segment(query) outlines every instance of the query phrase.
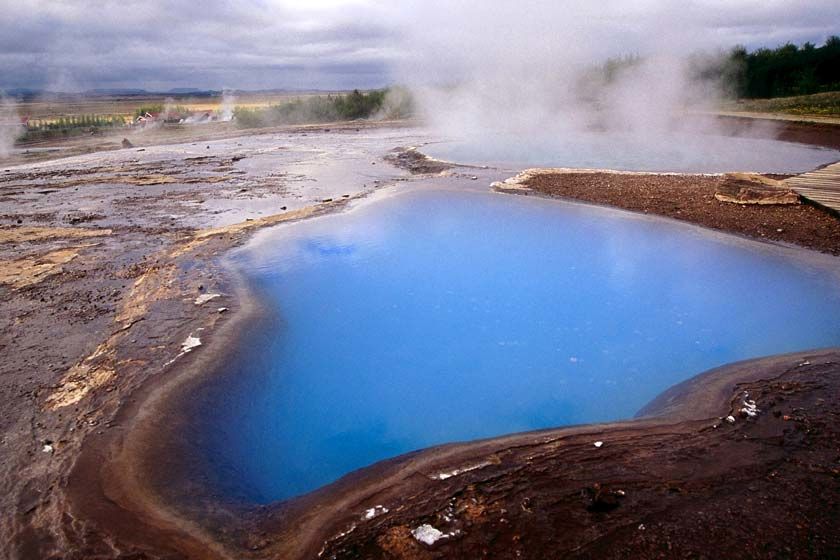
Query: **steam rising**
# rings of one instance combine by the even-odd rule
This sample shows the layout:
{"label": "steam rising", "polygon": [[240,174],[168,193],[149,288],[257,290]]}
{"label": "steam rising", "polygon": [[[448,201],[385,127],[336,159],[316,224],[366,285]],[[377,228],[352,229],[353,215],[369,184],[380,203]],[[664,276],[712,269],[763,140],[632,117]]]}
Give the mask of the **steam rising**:
{"label": "steam rising", "polygon": [[236,96],[229,90],[225,90],[223,93],[222,102],[219,111],[219,120],[224,122],[231,121],[233,118],[236,105]]}
{"label": "steam rising", "polygon": [[[528,149],[564,153],[571,149],[610,150],[630,145],[642,158],[668,152],[670,157],[680,158],[698,150],[709,153],[710,141],[696,133],[723,133],[716,121],[699,116],[714,109],[725,93],[725,84],[707,77],[706,68],[724,66],[724,49],[733,46],[725,37],[710,42],[684,13],[665,2],[647,1],[643,9],[610,0],[598,3],[533,1],[524,3],[467,1],[455,7],[435,1],[418,6],[407,32],[415,52],[405,63],[400,77],[416,87],[421,115],[442,135],[480,144],[485,158]],[[604,65],[610,58],[627,57],[610,69]]]}
{"label": "steam rising", "polygon": [[0,95],[0,158],[7,157],[12,151],[15,141],[23,132],[15,102],[11,99],[5,96]]}

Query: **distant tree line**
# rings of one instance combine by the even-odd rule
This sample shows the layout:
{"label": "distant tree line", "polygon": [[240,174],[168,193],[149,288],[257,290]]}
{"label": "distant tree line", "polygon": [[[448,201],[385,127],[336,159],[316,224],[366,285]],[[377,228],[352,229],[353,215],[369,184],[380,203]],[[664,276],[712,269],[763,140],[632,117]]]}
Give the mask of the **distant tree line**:
{"label": "distant tree line", "polygon": [[[717,81],[731,97],[751,99],[798,96],[840,91],[840,36],[830,36],[821,48],[807,42],[800,46],[789,43],[774,49],[762,48],[750,52],[743,46],[734,47],[725,57],[711,56],[707,53],[694,53],[688,57],[689,69],[692,77],[699,80]],[[621,77],[624,73],[645,62],[644,58],[634,54],[609,59],[601,65],[590,69],[584,76],[582,83],[584,93],[592,94],[591,88],[610,83]]]}
{"label": "distant tree line", "polygon": [[154,104],[150,105],[143,105],[136,109],[133,114],[135,120],[139,117],[144,117],[147,113],[156,116],[163,114],[170,118],[184,118],[190,115],[192,113],[186,107],[181,105],[161,104]]}
{"label": "distant tree line", "polygon": [[125,126],[125,120],[122,116],[108,115],[74,115],[67,117],[60,117],[56,119],[29,119],[25,124],[26,129],[22,139],[28,140],[59,135],[76,135],[88,131],[103,128],[113,128]]}
{"label": "distant tree line", "polygon": [[735,84],[737,96],[745,98],[768,98],[801,95],[840,90],[840,36],[831,36],[822,47],[817,47],[812,43],[806,43],[800,46],[789,43],[774,49],[762,48],[749,53],[744,46],[737,47],[731,52],[730,59],[734,66]]}
{"label": "distant tree line", "polygon": [[[594,75],[599,75],[604,82],[609,83],[615,81],[620,74],[627,69],[637,66],[643,62],[643,58],[637,54],[630,54],[607,59],[602,66],[594,70]],[[586,77],[591,80],[593,74],[593,70]]]}
{"label": "distant tree line", "polygon": [[293,124],[319,123],[366,119],[377,117],[388,118],[405,118],[413,112],[413,102],[408,92],[399,87],[367,92],[354,91],[345,95],[319,95],[294,99],[283,103],[263,108],[249,108],[237,107],[234,112],[234,118],[238,125],[245,128]]}
{"label": "distant tree line", "polygon": [[73,115],[75,116],[61,117],[56,119],[30,120],[26,123],[27,132],[53,132],[68,131],[72,129],[82,129],[99,128],[120,127],[125,125],[125,121],[123,117],[119,116],[99,115]]}

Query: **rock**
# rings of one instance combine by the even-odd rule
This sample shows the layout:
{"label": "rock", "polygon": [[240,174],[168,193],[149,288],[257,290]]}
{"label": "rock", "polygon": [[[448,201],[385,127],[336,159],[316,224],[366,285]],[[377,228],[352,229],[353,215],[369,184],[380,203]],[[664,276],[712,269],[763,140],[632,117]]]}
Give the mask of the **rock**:
{"label": "rock", "polygon": [[411,531],[412,536],[418,541],[430,546],[436,543],[438,540],[445,539],[458,535],[460,531],[456,531],[445,533],[428,524],[423,524]]}
{"label": "rock", "polygon": [[130,148],[134,147],[131,141],[126,138],[123,138],[121,144],[122,148]]}
{"label": "rock", "polygon": [[757,174],[734,173],[725,175],[723,183],[715,194],[717,201],[746,205],[793,205],[801,203],[799,195],[787,187],[783,182],[774,180]]}
{"label": "rock", "polygon": [[185,341],[181,344],[181,353],[184,354],[190,352],[194,349],[202,345],[200,338],[190,334]]}
{"label": "rock", "polygon": [[361,519],[367,521],[384,514],[389,512],[389,509],[381,505],[377,505],[373,507],[366,510]]}
{"label": "rock", "polygon": [[73,214],[69,214],[64,217],[64,221],[73,225],[81,223],[99,220],[106,218],[103,214],[93,213],[75,213]]}
{"label": "rock", "polygon": [[602,487],[599,483],[595,483],[592,487],[589,487],[584,490],[584,494],[589,498],[586,509],[591,512],[605,513],[614,510],[620,506],[619,500],[623,498],[626,494],[622,491],[613,491]]}
{"label": "rock", "polygon": [[200,306],[216,298],[221,297],[221,294],[217,293],[206,293],[198,296],[194,301],[194,305]]}
{"label": "rock", "polygon": [[430,158],[413,147],[400,147],[392,150],[383,158],[388,162],[396,166],[407,170],[412,174],[438,174],[452,168],[452,164]]}

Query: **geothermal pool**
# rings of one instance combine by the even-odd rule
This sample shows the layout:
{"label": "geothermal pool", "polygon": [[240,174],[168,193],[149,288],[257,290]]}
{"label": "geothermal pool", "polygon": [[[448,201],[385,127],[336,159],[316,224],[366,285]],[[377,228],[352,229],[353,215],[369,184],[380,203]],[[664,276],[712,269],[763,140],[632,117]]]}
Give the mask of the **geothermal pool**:
{"label": "geothermal pool", "polygon": [[477,138],[463,138],[458,140],[428,144],[422,151],[435,158],[463,163],[482,164],[491,163],[499,166],[520,169],[524,167],[565,167],[665,172],[716,173],[736,170],[769,173],[798,174],[840,160],[840,151],[771,139],[716,135],[664,135],[654,139],[618,134],[579,133],[571,135],[535,135],[531,133],[509,136],[502,134],[491,134]]}
{"label": "geothermal pool", "polygon": [[628,418],[665,388],[714,366],[751,357],[840,344],[840,286],[837,267],[795,260],[785,251],[676,223],[595,207],[506,195],[430,188],[408,190],[359,205],[352,210],[266,231],[232,257],[233,264],[246,274],[270,314],[244,333],[215,387],[201,397],[201,449],[223,493],[260,504],[304,494],[376,461],[432,445],[550,427]]}

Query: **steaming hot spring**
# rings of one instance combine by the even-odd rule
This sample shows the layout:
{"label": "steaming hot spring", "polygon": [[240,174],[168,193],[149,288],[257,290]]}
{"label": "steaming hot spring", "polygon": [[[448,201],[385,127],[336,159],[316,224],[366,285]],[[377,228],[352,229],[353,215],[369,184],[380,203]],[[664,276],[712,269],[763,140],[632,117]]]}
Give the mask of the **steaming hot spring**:
{"label": "steaming hot spring", "polygon": [[[665,388],[714,366],[748,358],[840,343],[840,291],[833,272],[809,265],[765,245],[683,224],[605,208],[490,193],[481,181],[443,180],[431,184],[399,187],[364,200],[346,211],[264,231],[228,259],[268,311],[238,335],[237,344],[220,368],[220,380],[194,393],[193,429],[203,458],[203,474],[228,496],[261,503],[301,496],[373,462],[431,446],[537,429],[629,418]],[[704,159],[683,148],[606,146],[616,138],[593,137],[540,152],[522,149],[529,161],[510,161],[521,154],[469,142],[432,144],[424,148],[441,157],[483,164],[559,163],[570,166],[671,168],[710,171],[735,167],[776,170],[813,167],[835,153],[766,140],[730,138]],[[798,293],[798,298],[778,298],[779,293]]]}

